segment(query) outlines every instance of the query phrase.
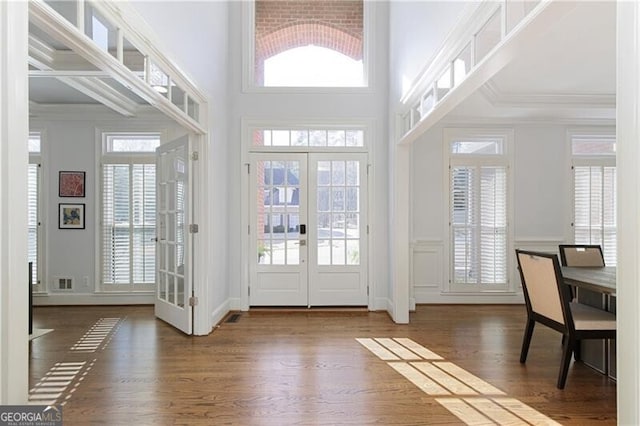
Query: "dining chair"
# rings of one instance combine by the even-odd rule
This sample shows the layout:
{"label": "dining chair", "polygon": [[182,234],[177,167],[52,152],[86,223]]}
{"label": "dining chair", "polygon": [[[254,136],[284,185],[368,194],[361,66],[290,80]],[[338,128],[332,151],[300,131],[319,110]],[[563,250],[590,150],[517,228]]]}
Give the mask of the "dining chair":
{"label": "dining chair", "polygon": [[[562,244],[559,247],[560,259],[562,266],[577,267],[604,267],[605,263],[601,246],[599,245],[580,245],[576,244],[572,245]],[[577,296],[577,291],[572,285],[571,287],[572,300],[575,300]]]}
{"label": "dining chair", "polygon": [[562,266],[577,267],[604,267],[605,263],[601,246],[599,245],[573,245],[561,244],[559,247],[560,258]]}
{"label": "dining chair", "polygon": [[560,368],[557,381],[557,388],[563,389],[565,385],[572,354],[576,354],[576,361],[579,361],[579,349],[580,341],[584,339],[616,339],[616,318],[614,314],[602,310],[578,303],[571,302],[571,295],[569,286],[564,283],[560,266],[557,255],[530,251],[516,250],[516,254],[527,310],[527,321],[521,351],[520,362],[525,364],[527,357],[535,324],[538,322],[563,334],[563,348]]}

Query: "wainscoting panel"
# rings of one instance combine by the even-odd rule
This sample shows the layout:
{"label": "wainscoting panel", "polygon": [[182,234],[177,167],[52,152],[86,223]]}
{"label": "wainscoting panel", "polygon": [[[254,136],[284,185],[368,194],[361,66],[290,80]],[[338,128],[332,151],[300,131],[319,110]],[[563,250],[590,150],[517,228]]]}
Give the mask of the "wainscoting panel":
{"label": "wainscoting panel", "polygon": [[[445,286],[446,266],[444,262],[444,240],[416,240],[411,243],[410,288],[410,309],[415,310],[416,304],[451,303],[455,304],[494,303],[501,304],[524,303],[521,284],[515,255],[511,253],[512,265],[512,272],[511,276],[514,281],[514,291],[507,293],[484,292],[472,293],[445,293]],[[523,238],[514,240],[514,247],[525,250],[558,253],[558,245],[564,243],[562,238],[548,238],[543,239],[529,238]]]}
{"label": "wainscoting panel", "polygon": [[411,296],[412,296],[411,305],[413,310],[416,303],[429,303],[442,292],[444,280],[444,274],[443,255],[444,245],[442,241],[438,241],[416,240],[411,245],[411,264],[410,277],[412,289]]}

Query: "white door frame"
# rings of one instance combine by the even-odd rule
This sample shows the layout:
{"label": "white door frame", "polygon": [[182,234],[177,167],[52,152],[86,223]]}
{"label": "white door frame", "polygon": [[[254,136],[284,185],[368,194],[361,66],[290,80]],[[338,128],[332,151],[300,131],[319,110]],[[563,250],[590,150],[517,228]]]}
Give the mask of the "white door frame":
{"label": "white door frame", "polygon": [[[248,230],[250,222],[249,214],[252,201],[249,197],[249,162],[251,153],[256,152],[328,152],[361,153],[367,155],[367,179],[369,189],[374,187],[370,184],[374,180],[375,170],[371,171],[371,165],[374,155],[372,142],[376,139],[375,135],[377,127],[376,121],[369,119],[359,119],[351,120],[342,118],[334,119],[304,119],[283,121],[248,119],[244,117],[241,121],[241,138],[242,144],[241,171],[241,217],[239,233],[240,239],[240,260],[241,268],[239,289],[240,295],[230,297],[230,309],[249,310],[249,280],[250,276],[249,265],[250,259]],[[330,129],[335,127],[361,129],[365,131],[364,146],[340,149],[330,148],[288,147],[271,147],[253,146],[252,139],[252,132],[256,129]],[[367,262],[367,272],[369,288],[368,305],[369,310],[380,309],[384,306],[391,313],[398,311],[390,305],[392,298],[385,303],[382,298],[376,296],[376,282],[387,283],[384,279],[377,280],[373,278],[373,262],[371,262],[371,250],[369,250],[369,258]],[[370,191],[367,202],[369,227],[375,226],[375,220],[374,209],[376,194]],[[367,237],[367,246],[371,247],[371,233]],[[408,318],[408,295],[406,305],[406,315]]]}

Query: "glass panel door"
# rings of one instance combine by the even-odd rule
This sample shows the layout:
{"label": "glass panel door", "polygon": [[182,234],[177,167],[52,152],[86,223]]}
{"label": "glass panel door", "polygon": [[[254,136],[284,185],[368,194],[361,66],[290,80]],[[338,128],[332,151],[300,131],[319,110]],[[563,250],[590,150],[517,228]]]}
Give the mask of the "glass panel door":
{"label": "glass panel door", "polygon": [[306,233],[307,185],[306,154],[255,154],[251,166],[251,185],[250,189],[252,204],[250,228],[252,230],[250,266],[250,306],[271,305],[307,306],[307,237]]}
{"label": "glass panel door", "polygon": [[157,281],[158,287],[155,308],[156,316],[188,334],[192,334],[192,309],[187,301],[191,295],[190,276],[190,259],[188,223],[189,205],[189,141],[187,135],[173,142],[159,146],[157,153],[157,222],[158,226],[157,247]]}

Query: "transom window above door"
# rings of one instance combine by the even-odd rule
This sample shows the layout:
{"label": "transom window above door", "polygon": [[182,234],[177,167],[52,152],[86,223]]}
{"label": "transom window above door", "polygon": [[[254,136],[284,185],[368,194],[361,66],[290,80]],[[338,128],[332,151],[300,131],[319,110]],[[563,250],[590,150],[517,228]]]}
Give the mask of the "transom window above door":
{"label": "transom window above door", "polygon": [[252,136],[252,146],[257,147],[320,147],[339,148],[360,147],[364,147],[364,131],[361,129],[254,129]]}

